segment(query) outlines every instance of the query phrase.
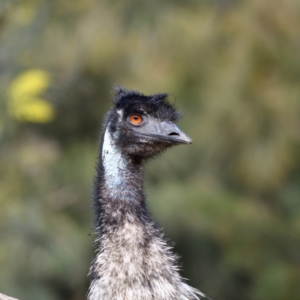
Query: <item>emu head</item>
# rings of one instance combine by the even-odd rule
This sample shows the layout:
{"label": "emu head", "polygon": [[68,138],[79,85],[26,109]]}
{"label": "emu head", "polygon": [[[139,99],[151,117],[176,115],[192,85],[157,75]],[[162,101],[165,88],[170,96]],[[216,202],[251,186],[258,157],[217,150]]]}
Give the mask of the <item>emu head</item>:
{"label": "emu head", "polygon": [[114,144],[122,154],[139,160],[143,160],[153,156],[159,153],[170,146],[181,144],[189,144],[193,141],[174,123],[180,118],[180,114],[176,111],[172,105],[167,102],[167,98],[168,94],[156,94],[148,96],[138,92],[121,88],[117,86],[115,90],[114,106],[108,115],[107,119],[106,128],[109,132]]}

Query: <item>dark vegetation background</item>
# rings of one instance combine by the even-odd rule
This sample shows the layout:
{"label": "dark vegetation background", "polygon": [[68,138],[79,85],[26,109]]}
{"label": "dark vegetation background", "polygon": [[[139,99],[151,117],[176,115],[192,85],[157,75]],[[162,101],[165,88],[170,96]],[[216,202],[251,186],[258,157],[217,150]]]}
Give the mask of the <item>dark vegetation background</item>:
{"label": "dark vegetation background", "polygon": [[126,87],[139,90],[147,94],[165,92],[173,94],[170,98],[185,113],[180,125],[193,139],[193,144],[172,149],[148,165],[146,189],[152,214],[166,230],[170,238],[176,242],[176,251],[182,256],[183,274],[192,285],[199,288],[215,300],[295,300],[300,298],[300,38],[300,0],[278,0],[152,1],[35,0],[21,1],[1,0],[0,7],[0,291],[24,300],[77,300],[84,299],[88,285],[87,272],[93,253],[92,217],[90,197],[97,151],[97,143],[103,116],[110,106],[112,85],[116,82]]}

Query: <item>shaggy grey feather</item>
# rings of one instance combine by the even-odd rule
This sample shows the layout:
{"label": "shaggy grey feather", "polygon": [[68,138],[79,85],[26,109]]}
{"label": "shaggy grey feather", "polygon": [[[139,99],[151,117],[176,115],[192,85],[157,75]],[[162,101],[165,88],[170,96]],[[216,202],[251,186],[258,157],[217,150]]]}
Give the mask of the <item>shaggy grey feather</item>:
{"label": "shaggy grey feather", "polygon": [[179,117],[179,113],[166,101],[168,94],[159,94],[146,96],[138,92],[116,87],[114,105],[107,114],[101,138],[94,192],[94,201],[96,236],[96,254],[90,269],[91,282],[87,300],[193,300],[206,298],[204,294],[188,285],[178,272],[177,257],[172,251],[163,234],[156,224],[150,217],[147,208],[143,188],[143,165],[146,160],[158,154],[167,148],[174,145],[191,143],[191,139],[180,130],[174,123]]}

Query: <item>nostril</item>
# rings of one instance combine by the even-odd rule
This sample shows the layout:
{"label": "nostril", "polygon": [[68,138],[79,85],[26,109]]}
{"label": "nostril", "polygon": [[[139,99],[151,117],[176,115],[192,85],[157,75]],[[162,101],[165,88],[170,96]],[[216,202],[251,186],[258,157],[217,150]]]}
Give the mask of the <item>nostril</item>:
{"label": "nostril", "polygon": [[179,136],[179,133],[175,132],[172,132],[167,135],[171,136]]}

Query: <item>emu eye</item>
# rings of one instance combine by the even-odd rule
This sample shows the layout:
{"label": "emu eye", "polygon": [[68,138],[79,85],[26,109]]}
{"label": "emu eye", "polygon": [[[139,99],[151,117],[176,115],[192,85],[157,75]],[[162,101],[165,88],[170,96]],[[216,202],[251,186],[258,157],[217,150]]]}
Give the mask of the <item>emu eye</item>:
{"label": "emu eye", "polygon": [[143,120],[142,116],[138,114],[132,114],[129,116],[129,120],[131,124],[136,126],[141,124],[141,123]]}

